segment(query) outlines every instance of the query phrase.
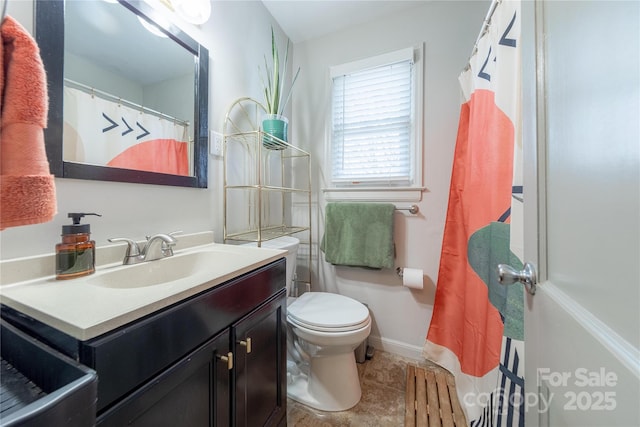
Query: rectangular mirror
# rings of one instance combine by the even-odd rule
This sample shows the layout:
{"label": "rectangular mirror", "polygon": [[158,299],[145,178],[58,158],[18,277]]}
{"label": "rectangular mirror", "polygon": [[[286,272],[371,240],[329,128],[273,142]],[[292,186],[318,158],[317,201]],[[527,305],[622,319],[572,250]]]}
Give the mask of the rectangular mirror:
{"label": "rectangular mirror", "polygon": [[38,0],[36,4],[36,37],[48,77],[50,102],[48,127],[45,131],[45,140],[52,173],[59,177],[171,185],[207,188],[208,120],[208,51],[172,24],[163,22],[164,17],[141,1],[108,1]]}

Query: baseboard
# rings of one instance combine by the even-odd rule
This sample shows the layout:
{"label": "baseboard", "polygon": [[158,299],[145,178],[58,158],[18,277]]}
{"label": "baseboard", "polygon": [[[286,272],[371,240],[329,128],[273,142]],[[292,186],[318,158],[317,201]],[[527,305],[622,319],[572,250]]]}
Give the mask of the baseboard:
{"label": "baseboard", "polygon": [[410,345],[406,343],[377,336],[369,335],[369,345],[377,349],[390,353],[409,358],[417,360],[424,360],[422,353],[422,347]]}

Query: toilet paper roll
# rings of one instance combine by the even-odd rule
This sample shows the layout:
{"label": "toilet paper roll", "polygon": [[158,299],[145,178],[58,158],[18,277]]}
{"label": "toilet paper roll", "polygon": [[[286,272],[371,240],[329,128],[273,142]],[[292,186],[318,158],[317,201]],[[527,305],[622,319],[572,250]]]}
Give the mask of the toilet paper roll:
{"label": "toilet paper roll", "polygon": [[403,281],[403,286],[414,289],[423,289],[423,278],[424,274],[422,269],[408,268],[404,268],[402,277]]}

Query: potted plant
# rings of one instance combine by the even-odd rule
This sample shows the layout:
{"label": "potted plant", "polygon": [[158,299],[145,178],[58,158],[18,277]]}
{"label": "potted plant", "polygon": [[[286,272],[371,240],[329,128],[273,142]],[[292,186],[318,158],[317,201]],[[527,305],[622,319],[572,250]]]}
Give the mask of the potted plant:
{"label": "potted plant", "polygon": [[265,54],[265,71],[262,77],[262,81],[266,103],[265,107],[267,114],[264,118],[262,124],[263,131],[268,134],[263,139],[263,144],[266,148],[275,149],[280,149],[285,148],[277,140],[268,136],[271,135],[283,141],[287,142],[288,119],[282,115],[291,97],[292,89],[299,75],[300,69],[299,67],[287,91],[284,87],[286,78],[289,55],[289,39],[287,42],[283,64],[281,68],[279,51],[275,39],[274,31],[272,26],[271,30],[272,62],[270,66]]}

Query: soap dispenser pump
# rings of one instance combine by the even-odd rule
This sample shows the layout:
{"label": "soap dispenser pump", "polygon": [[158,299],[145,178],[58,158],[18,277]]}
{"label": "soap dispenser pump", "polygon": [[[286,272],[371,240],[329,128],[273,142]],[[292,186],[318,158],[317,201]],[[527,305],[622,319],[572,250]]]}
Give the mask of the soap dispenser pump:
{"label": "soap dispenser pump", "polygon": [[73,219],[73,224],[62,226],[62,242],[56,245],[56,279],[70,279],[85,276],[95,272],[95,241],[90,240],[90,224],[80,224],[81,218],[89,215],[102,216],[95,213],[69,213],[68,217]]}

